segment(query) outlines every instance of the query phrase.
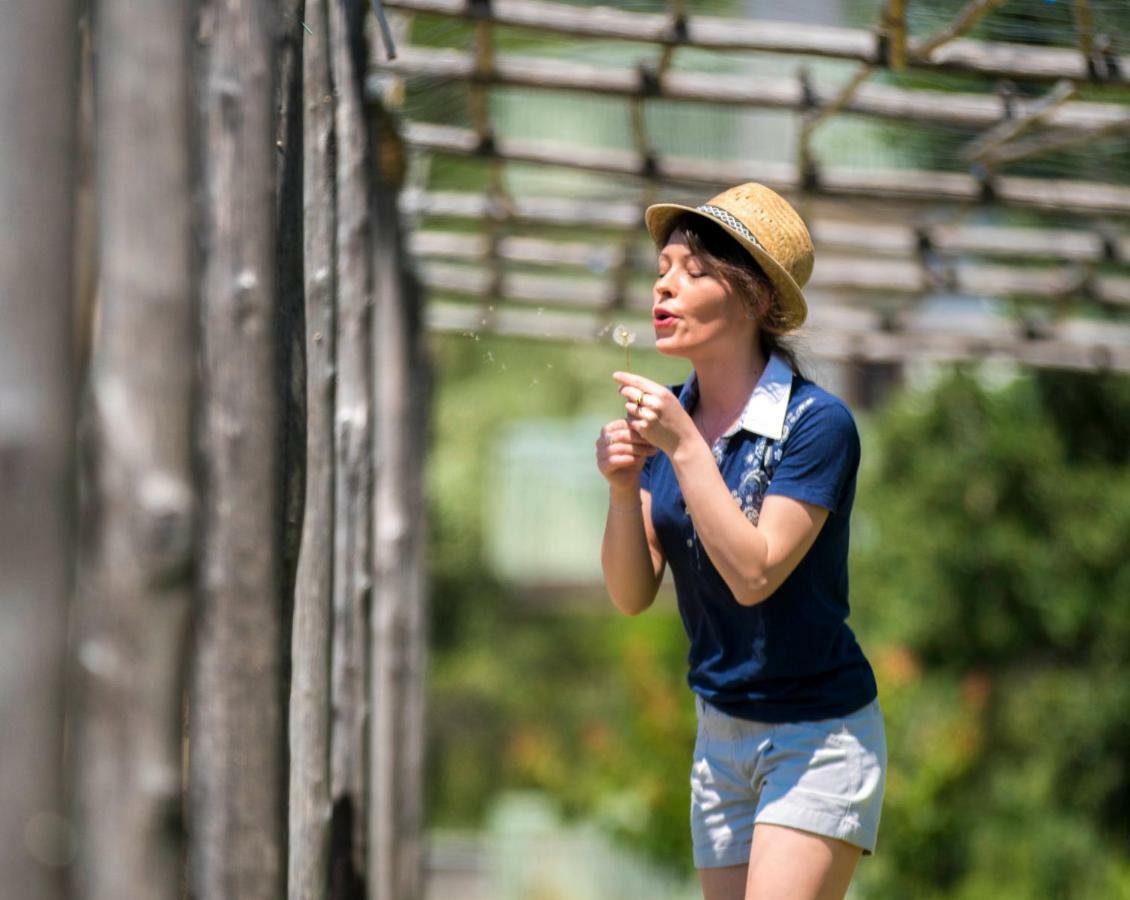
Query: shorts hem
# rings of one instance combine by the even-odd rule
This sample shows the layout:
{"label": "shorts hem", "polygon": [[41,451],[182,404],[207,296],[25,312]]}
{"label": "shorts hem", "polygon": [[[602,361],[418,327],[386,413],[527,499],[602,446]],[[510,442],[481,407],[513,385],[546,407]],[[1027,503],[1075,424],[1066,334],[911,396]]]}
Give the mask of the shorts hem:
{"label": "shorts hem", "polygon": [[702,849],[695,847],[693,851],[693,861],[696,869],[722,868],[731,866],[748,864],[752,845],[747,843],[732,846],[720,852],[710,848]]}
{"label": "shorts hem", "polygon": [[754,824],[767,824],[788,827],[845,842],[862,849],[865,855],[873,855],[877,841],[877,836],[868,834],[865,826],[860,821],[829,815],[825,815],[808,810],[797,810],[791,813],[787,810],[777,810],[770,812],[764,812],[757,817]]}

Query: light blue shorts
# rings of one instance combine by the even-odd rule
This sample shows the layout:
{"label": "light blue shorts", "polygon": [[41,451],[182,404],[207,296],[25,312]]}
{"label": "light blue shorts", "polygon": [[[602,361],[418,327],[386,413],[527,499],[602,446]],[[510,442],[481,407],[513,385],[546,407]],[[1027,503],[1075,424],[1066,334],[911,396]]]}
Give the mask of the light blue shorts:
{"label": "light blue shorts", "polygon": [[848,842],[872,853],[876,845],[887,763],[883,718],[877,699],[845,717],[798,723],[762,723],[728,716],[696,696],[698,730],[691,776],[691,824],[696,869],[747,864],[756,822],[786,826]]}

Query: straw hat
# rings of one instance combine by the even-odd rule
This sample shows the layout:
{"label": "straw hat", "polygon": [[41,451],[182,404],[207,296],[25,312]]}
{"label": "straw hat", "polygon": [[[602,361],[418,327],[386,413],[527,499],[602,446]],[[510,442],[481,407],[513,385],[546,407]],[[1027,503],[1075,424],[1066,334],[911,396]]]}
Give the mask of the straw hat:
{"label": "straw hat", "polygon": [[698,207],[667,203],[650,205],[645,212],[645,223],[656,244],[661,246],[667,239],[674,219],[685,213],[698,215],[719,225],[749,251],[776,288],[781,302],[781,322],[785,330],[794,330],[804,323],[807,313],[807,304],[801,289],[810,277],[814,260],[814,249],[808,229],[794,208],[776,192],[758,183],[749,182],[728,189]]}

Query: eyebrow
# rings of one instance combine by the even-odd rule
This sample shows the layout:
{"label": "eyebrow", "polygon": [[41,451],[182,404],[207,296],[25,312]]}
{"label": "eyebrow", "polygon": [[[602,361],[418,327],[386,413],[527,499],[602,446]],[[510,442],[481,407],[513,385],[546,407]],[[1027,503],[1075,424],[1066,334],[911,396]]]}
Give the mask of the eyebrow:
{"label": "eyebrow", "polygon": [[[670,256],[665,249],[659,252],[658,257],[658,261],[666,260],[670,261]],[[686,259],[692,259],[701,263],[698,256],[692,252],[688,251],[686,255]]]}

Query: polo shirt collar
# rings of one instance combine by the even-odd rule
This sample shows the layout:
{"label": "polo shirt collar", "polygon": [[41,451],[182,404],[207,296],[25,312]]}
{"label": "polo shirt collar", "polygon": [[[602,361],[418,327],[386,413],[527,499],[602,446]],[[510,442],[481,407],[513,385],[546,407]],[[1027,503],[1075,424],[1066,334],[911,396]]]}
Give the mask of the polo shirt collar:
{"label": "polo shirt collar", "polygon": [[[740,428],[776,440],[781,438],[790,397],[794,371],[787,361],[777,353],[773,353],[752,392],[739,420],[722,436],[729,437]],[[692,370],[679,393],[680,402],[688,412],[692,411],[698,400],[697,374]]]}

